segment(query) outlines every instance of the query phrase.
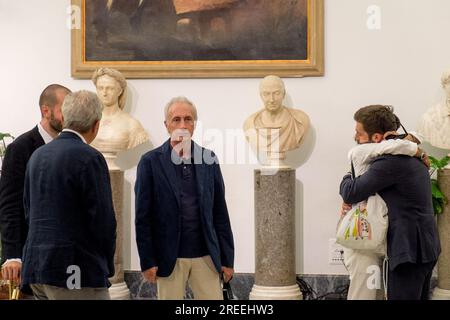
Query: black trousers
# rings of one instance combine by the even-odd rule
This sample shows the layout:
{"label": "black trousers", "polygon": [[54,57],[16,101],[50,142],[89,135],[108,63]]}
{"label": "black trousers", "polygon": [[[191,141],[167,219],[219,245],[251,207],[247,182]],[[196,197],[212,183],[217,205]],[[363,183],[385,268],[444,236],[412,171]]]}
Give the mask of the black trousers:
{"label": "black trousers", "polygon": [[436,261],[424,264],[404,263],[396,266],[394,270],[388,270],[388,279],[387,296],[388,300],[429,300],[430,281],[433,269],[436,263]]}

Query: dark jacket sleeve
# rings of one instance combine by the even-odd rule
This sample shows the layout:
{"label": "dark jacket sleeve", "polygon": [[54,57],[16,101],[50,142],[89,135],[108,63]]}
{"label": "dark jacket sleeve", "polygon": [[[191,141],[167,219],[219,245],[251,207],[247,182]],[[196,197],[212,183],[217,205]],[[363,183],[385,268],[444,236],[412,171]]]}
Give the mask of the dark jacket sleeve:
{"label": "dark jacket sleeve", "polygon": [[151,164],[151,159],[143,157],[138,164],[135,187],[135,224],[137,247],[140,259],[141,270],[143,271],[159,265],[156,259],[153,241],[154,235],[152,232],[153,206],[155,205],[153,201],[154,186],[153,181],[153,176]]}
{"label": "dark jacket sleeve", "polygon": [[340,194],[344,202],[350,204],[354,204],[364,200],[385,188],[386,188],[395,183],[396,176],[390,168],[388,159],[384,157],[379,157],[372,162],[367,172],[353,180],[350,174],[345,175],[340,185]]}
{"label": "dark jacket sleeve", "polygon": [[26,166],[29,158],[29,153],[25,146],[17,143],[12,143],[7,147],[4,159],[2,165],[2,169],[0,181],[0,228],[2,247],[2,256],[3,260],[22,257],[22,250],[28,229],[24,218],[23,195],[24,182]]}
{"label": "dark jacket sleeve", "polygon": [[232,268],[234,265],[234,241],[225,197],[225,187],[219,164],[215,162],[213,165],[214,167],[214,193],[213,216],[214,221],[213,221],[216,233],[218,237],[221,255],[221,266]]}
{"label": "dark jacket sleeve", "polygon": [[80,178],[83,186],[83,196],[86,202],[89,225],[90,230],[92,234],[96,235],[97,245],[100,251],[106,259],[109,272],[108,277],[113,277],[115,272],[114,265],[114,257],[116,246],[116,220],[113,205],[112,194],[109,174],[106,162],[100,153],[96,156],[91,158],[84,168],[84,172]]}

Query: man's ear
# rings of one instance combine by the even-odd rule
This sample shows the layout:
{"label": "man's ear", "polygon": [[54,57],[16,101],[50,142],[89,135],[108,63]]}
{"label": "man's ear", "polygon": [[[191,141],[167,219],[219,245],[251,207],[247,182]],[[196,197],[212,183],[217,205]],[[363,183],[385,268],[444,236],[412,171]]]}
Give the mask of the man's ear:
{"label": "man's ear", "polygon": [[100,120],[97,120],[94,125],[93,129],[93,133],[94,131],[96,135],[97,134],[99,129],[100,124]]}
{"label": "man's ear", "polygon": [[42,105],[40,108],[41,112],[41,116],[45,118],[47,118],[47,117],[50,113],[50,107],[46,105]]}
{"label": "man's ear", "polygon": [[374,133],[376,134],[373,134],[371,138],[372,142],[377,143],[381,142],[384,138],[383,134],[378,133]]}

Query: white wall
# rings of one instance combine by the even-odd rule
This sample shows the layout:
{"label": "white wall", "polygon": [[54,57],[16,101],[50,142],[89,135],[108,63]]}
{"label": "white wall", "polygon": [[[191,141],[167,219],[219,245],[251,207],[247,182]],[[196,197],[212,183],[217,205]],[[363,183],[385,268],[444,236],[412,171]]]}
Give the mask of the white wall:
{"label": "white wall", "polygon": [[[440,80],[441,72],[450,66],[450,44],[448,40],[450,0],[327,0],[325,15],[325,49],[326,73],[323,78],[285,79],[288,94],[286,105],[303,109],[311,118],[313,130],[304,148],[310,152],[307,162],[297,170],[298,197],[302,202],[298,203],[297,214],[304,214],[297,222],[297,273],[320,274],[334,274],[345,273],[344,267],[328,265],[328,239],[333,236],[340,202],[338,187],[342,176],[347,170],[346,152],[353,144],[353,114],[356,109],[367,104],[378,103],[392,104],[407,128],[414,128],[421,114],[441,97]],[[50,83],[61,83],[74,90],[95,88],[89,80],[75,80],[70,77],[70,31],[66,27],[66,10],[70,0],[11,1],[0,0],[0,84],[3,89],[0,100],[0,130],[17,135],[32,128],[39,120],[38,97],[43,88]],[[131,96],[128,111],[140,120],[149,133],[153,145],[158,146],[167,138],[163,123],[163,106],[173,96],[186,95],[197,104],[204,129],[217,129],[223,132],[228,129],[239,129],[246,117],[261,107],[258,91],[258,79],[206,79],[202,80],[130,80]],[[227,191],[227,197],[235,238],[237,272],[254,272],[253,165],[222,165]],[[135,167],[126,172],[125,206],[129,211],[125,227],[127,253],[125,266],[137,270],[139,265],[134,238],[134,197],[132,191],[135,175]],[[381,6],[382,30],[371,31],[366,27],[367,9],[372,4]]]}

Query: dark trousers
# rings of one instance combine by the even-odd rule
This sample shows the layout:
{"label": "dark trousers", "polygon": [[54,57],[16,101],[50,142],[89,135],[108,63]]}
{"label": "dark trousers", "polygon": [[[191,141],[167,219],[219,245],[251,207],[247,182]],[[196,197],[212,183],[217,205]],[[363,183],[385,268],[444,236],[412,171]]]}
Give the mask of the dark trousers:
{"label": "dark trousers", "polygon": [[387,296],[388,300],[429,300],[430,281],[433,269],[436,263],[436,261],[424,264],[404,263],[396,266],[394,270],[388,270],[388,277]]}

